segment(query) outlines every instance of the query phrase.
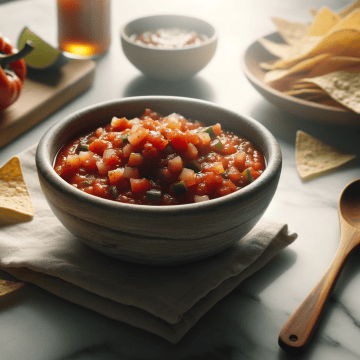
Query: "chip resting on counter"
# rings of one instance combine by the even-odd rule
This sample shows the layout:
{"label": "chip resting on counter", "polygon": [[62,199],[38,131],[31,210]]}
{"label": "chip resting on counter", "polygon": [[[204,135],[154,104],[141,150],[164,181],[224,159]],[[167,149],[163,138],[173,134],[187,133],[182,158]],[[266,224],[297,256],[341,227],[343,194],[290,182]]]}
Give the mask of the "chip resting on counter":
{"label": "chip resting on counter", "polygon": [[302,131],[298,131],[296,135],[296,164],[298,172],[302,180],[306,181],[319,176],[325,174],[338,168],[342,165],[356,158],[356,154],[349,154],[344,152],[313,137]]}
{"label": "chip resting on counter", "polygon": [[31,197],[22,173],[20,161],[18,157],[14,157],[0,168],[0,224],[11,224],[21,222],[30,221],[34,216],[35,212]]}

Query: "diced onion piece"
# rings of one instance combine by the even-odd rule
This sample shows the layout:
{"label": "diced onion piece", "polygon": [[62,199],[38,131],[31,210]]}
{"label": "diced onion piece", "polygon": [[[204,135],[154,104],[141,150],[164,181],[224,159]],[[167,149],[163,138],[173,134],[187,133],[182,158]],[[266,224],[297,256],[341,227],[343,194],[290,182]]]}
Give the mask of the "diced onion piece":
{"label": "diced onion piece", "polygon": [[101,160],[98,160],[96,163],[97,169],[98,167],[99,174],[103,176],[108,174],[108,172],[110,169],[110,167]]}
{"label": "diced onion piece", "polygon": [[196,178],[194,170],[186,168],[183,168],[183,169],[180,175],[179,174],[179,179],[184,182],[187,187],[191,186],[196,184]]}
{"label": "diced onion piece", "polygon": [[123,149],[123,154],[125,158],[129,158],[132,152],[133,148],[134,147],[130,144],[128,144],[124,146]]}
{"label": "diced onion piece", "polygon": [[168,163],[168,167],[169,171],[173,173],[178,172],[180,172],[183,168],[183,161],[181,157],[180,156],[176,156],[175,158],[169,160]]}
{"label": "diced onion piece", "polygon": [[66,164],[70,169],[75,170],[79,169],[81,166],[81,161],[79,155],[73,154],[75,155],[68,155],[66,159]]}
{"label": "diced onion piece", "polygon": [[215,163],[211,163],[206,166],[204,166],[203,171],[206,172],[212,172],[216,174],[221,174],[225,171],[223,166],[222,162],[213,162]]}
{"label": "diced onion piece", "polygon": [[206,146],[210,144],[211,139],[209,134],[205,132],[200,132],[198,135],[198,136],[200,139],[203,145],[207,145]]}
{"label": "diced onion piece", "polygon": [[208,195],[196,195],[194,196],[194,200],[197,204],[197,202],[202,202],[210,200],[210,199]]}
{"label": "diced onion piece", "polygon": [[139,173],[138,168],[135,167],[125,166],[124,171],[124,177],[129,179],[133,178],[134,179],[138,179],[139,177]]}

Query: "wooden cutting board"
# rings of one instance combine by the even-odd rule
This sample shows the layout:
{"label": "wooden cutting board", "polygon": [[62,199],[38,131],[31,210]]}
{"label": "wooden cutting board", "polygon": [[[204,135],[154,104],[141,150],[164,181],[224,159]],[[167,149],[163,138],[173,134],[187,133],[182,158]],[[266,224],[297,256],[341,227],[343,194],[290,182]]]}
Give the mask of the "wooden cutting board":
{"label": "wooden cutting board", "polygon": [[78,60],[72,59],[57,72],[45,73],[47,72],[28,73],[21,95],[14,104],[0,113],[0,148],[28,130],[87,89],[93,84],[96,70],[96,65],[94,61],[90,60]]}

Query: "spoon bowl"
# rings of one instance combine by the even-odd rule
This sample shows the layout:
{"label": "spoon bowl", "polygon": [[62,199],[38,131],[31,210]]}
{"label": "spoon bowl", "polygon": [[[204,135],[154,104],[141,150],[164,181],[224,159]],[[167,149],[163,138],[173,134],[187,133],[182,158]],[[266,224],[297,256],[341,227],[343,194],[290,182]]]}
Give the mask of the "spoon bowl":
{"label": "spoon bowl", "polygon": [[340,242],[337,251],[331,264],[321,279],[303,302],[299,306],[290,317],[281,330],[279,337],[279,344],[282,349],[293,355],[299,355],[304,351],[316,328],[324,311],[327,302],[330,297],[346,261],[351,252],[360,244],[360,178],[349,183],[343,190],[340,196],[338,204],[338,209],[340,224]]}

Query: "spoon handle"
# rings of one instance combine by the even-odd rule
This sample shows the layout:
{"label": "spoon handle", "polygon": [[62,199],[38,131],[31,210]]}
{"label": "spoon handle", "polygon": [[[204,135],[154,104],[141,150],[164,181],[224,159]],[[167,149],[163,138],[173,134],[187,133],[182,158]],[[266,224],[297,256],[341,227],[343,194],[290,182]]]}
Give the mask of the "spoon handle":
{"label": "spoon handle", "polygon": [[290,354],[297,355],[303,352],[315,329],[318,324],[326,304],[334,288],[338,278],[345,263],[346,258],[353,248],[348,246],[345,241],[340,241],[340,245],[331,264],[321,279],[310,293],[289,318],[280,332],[278,341],[281,348]]}

